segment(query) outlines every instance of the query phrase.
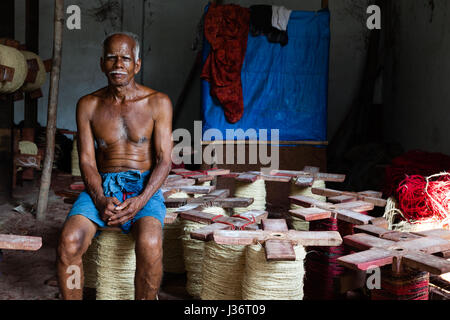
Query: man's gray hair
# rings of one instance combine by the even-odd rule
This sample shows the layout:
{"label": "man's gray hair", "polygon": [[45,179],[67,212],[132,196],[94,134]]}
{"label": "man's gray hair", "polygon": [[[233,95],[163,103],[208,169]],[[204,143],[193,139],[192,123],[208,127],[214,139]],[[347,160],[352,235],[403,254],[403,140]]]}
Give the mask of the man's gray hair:
{"label": "man's gray hair", "polygon": [[107,35],[104,40],[102,44],[103,48],[103,57],[105,54],[105,47],[107,40],[111,37],[115,35],[124,35],[129,37],[133,39],[135,43],[134,50],[135,62],[137,62],[139,58],[140,48],[139,38],[136,34],[129,32],[124,31],[120,32],[114,32]]}

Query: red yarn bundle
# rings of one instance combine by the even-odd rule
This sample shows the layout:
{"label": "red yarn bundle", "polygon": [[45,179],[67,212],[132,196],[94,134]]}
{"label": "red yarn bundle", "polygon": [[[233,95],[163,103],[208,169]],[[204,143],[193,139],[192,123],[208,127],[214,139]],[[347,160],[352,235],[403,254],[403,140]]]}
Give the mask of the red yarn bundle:
{"label": "red yarn bundle", "polygon": [[407,175],[416,175],[429,176],[439,172],[443,172],[445,171],[450,172],[450,156],[439,153],[430,153],[416,150],[414,151],[410,151],[392,160],[392,162],[390,166],[386,168],[385,184],[384,189],[384,193],[387,198],[393,195],[398,187],[400,182],[404,180]]}
{"label": "red yarn bundle", "polygon": [[418,175],[407,176],[399,185],[396,191],[400,209],[408,222],[413,221],[418,221],[430,219],[435,219],[438,221],[442,221],[446,219],[450,219],[450,173],[442,173],[425,178],[425,177]]}

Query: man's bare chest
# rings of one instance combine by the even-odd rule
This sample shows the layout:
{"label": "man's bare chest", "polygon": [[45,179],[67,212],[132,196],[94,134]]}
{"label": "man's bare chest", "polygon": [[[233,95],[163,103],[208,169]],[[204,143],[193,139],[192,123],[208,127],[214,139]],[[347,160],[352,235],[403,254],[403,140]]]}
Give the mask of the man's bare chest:
{"label": "man's bare chest", "polygon": [[153,129],[153,119],[151,114],[142,110],[139,108],[131,108],[119,110],[111,108],[103,108],[97,112],[96,112],[92,120],[92,126],[94,137],[101,147],[106,147],[106,146],[122,142],[141,143],[149,141],[151,137]]}

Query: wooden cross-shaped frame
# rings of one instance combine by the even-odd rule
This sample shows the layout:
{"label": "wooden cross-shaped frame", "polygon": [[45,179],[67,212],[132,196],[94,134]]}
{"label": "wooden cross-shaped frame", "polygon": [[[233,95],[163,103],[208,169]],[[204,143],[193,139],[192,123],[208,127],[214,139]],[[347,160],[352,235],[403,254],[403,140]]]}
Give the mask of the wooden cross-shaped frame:
{"label": "wooden cross-shaped frame", "polygon": [[253,210],[230,217],[229,216],[217,215],[196,210],[180,211],[177,215],[182,219],[203,223],[209,225],[191,232],[191,238],[206,241],[211,241],[213,238],[213,233],[218,230],[257,230],[261,220],[267,218],[268,214],[266,211],[258,210]]}
{"label": "wooden cross-shaped frame", "polygon": [[182,177],[183,178],[193,179],[198,183],[200,183],[208,181],[212,181],[216,176],[229,174],[230,170],[224,169],[212,169],[201,171],[193,171],[185,169],[172,169],[171,172]]}
{"label": "wooden cross-shaped frame", "polygon": [[450,272],[450,261],[436,255],[447,256],[450,250],[450,231],[442,229],[420,232],[403,232],[391,231],[373,225],[357,226],[354,232],[361,232],[344,237],[344,244],[355,250],[361,250],[363,251],[340,257],[337,261],[341,264],[351,269],[358,270],[365,270],[388,265],[392,265],[392,272],[399,273],[405,272],[406,268],[429,272],[436,275],[439,275]]}
{"label": "wooden cross-shaped frame", "polygon": [[289,198],[292,203],[299,205],[306,208],[302,208],[288,211],[290,214],[306,221],[315,221],[330,218],[335,218],[355,225],[376,224],[381,224],[385,226],[388,222],[384,219],[376,218],[360,213],[362,212],[366,212],[374,209],[374,204],[369,202],[361,201],[344,202],[336,204],[325,202],[306,196],[290,196]]}
{"label": "wooden cross-shaped frame", "polygon": [[269,173],[275,176],[288,177],[295,180],[295,184],[300,187],[311,187],[315,181],[342,182],[344,182],[346,177],[344,174],[339,174],[321,173],[320,168],[316,167],[309,166],[305,166],[302,171],[278,170],[273,170]]}
{"label": "wooden cross-shaped frame", "polygon": [[263,230],[237,231],[219,230],[213,231],[213,239],[217,244],[240,245],[250,245],[258,243],[264,244],[267,261],[292,261],[296,259],[295,252],[292,245],[315,246],[337,246],[342,243],[342,239],[338,232],[332,231],[316,231],[308,232],[304,231],[288,230],[287,224],[285,219],[263,219],[261,223]]}

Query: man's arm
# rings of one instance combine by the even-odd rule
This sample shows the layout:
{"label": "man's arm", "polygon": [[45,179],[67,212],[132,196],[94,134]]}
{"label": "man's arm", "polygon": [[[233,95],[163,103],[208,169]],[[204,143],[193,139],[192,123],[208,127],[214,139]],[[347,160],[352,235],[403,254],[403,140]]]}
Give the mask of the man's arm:
{"label": "man's arm", "polygon": [[95,100],[91,97],[88,96],[83,98],[78,102],[76,115],[78,132],[77,136],[80,167],[81,174],[87,191],[100,213],[101,218],[105,221],[114,214],[115,205],[119,205],[120,201],[115,198],[106,198],[103,193],[102,180],[97,167],[95,156],[95,151],[94,140],[90,121],[93,110],[95,106]]}
{"label": "man's arm", "polygon": [[108,225],[114,226],[125,223],[133,218],[146,204],[158,189],[162,186],[170,171],[172,162],[171,157],[173,144],[172,139],[172,104],[169,98],[165,95],[161,95],[156,103],[158,111],[153,130],[153,141],[156,154],[156,163],[145,188],[139,196],[127,199],[120,206],[116,207],[116,212],[121,211],[111,218]]}

